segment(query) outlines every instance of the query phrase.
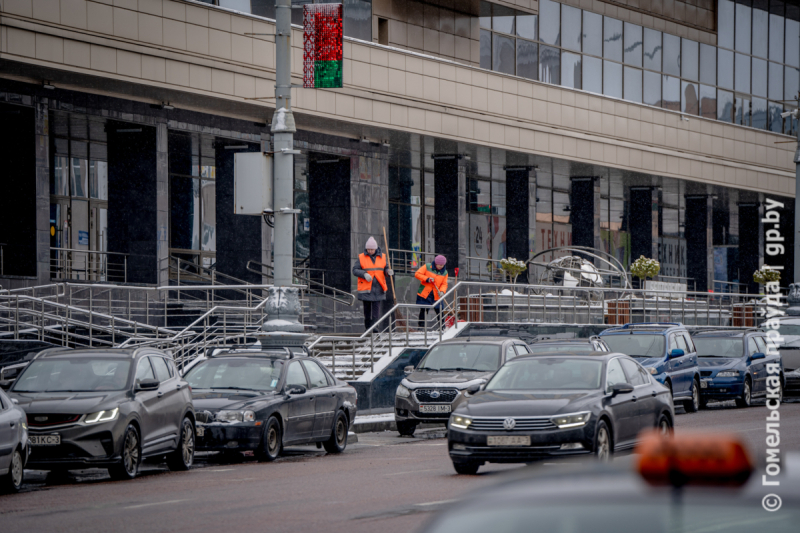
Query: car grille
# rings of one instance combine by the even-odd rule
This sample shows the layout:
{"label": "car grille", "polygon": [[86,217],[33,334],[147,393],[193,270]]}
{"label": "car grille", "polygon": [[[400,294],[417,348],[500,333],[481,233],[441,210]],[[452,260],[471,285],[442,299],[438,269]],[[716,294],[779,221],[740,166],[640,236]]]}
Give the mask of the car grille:
{"label": "car grille", "polygon": [[[491,418],[473,418],[469,429],[483,431],[525,431],[548,430],[556,428],[555,424],[548,418],[532,417],[495,417]],[[516,422],[514,428],[510,430],[506,430],[503,423],[510,418]]]}
{"label": "car grille", "polygon": [[54,426],[73,423],[77,422],[81,417],[83,415],[65,414],[28,414],[28,426],[37,428]]}
{"label": "car grille", "polygon": [[701,371],[700,373],[702,377],[709,377],[711,376],[713,372],[711,371]]}
{"label": "car grille", "polygon": [[215,418],[214,414],[209,411],[205,410],[206,411],[199,411],[195,413],[195,417],[197,422],[202,423],[209,423],[213,422]]}
{"label": "car grille", "polygon": [[415,393],[417,400],[421,403],[452,403],[458,395],[458,391],[455,389],[417,389]]}

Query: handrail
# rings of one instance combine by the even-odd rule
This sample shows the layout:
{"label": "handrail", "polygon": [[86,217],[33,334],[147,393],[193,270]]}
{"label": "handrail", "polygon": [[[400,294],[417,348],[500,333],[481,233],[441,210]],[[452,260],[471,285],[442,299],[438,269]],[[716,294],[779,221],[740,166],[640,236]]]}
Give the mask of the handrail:
{"label": "handrail", "polygon": [[209,278],[213,285],[215,283],[214,279],[217,277],[222,277],[242,284],[243,285],[250,285],[249,282],[224,273],[217,270],[194,263],[173,255],[169,256],[170,262],[170,269],[173,268],[170,260],[175,260],[178,265],[177,270],[179,276],[177,280],[180,280],[180,264],[184,263],[199,270],[212,271],[213,275],[201,274],[191,274],[200,277]]}
{"label": "handrail", "polygon": [[[354,305],[356,298],[352,293],[333,287],[331,287],[321,282],[293,273],[293,277],[307,283],[306,287],[308,292],[322,297],[329,298],[346,305],[350,306]],[[272,266],[253,260],[249,260],[246,266],[247,270],[253,273],[269,277],[273,275],[262,272],[264,268],[274,270]],[[313,284],[322,287],[322,291],[312,288]],[[261,270],[256,270],[250,266],[253,264],[259,266]],[[334,293],[334,296],[324,293],[325,289]],[[336,294],[342,295],[337,298]]]}
{"label": "handrail", "polygon": [[72,252],[87,253],[105,255],[109,255],[130,256],[130,253],[115,252],[98,250],[84,249],[78,249],[55,247],[50,247],[50,251],[61,251]]}

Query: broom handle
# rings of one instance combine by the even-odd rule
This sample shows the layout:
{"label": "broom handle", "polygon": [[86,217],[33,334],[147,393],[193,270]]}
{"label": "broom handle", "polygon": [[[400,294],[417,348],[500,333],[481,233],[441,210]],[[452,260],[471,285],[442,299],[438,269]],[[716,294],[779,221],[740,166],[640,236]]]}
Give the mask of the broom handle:
{"label": "broom handle", "polygon": [[[383,227],[383,233],[388,265],[390,270],[393,270],[391,262],[391,257],[389,251],[388,245],[388,241],[386,235],[385,227]],[[390,281],[392,289],[394,305],[396,306],[397,302],[395,288],[393,278],[393,276],[390,276]]]}

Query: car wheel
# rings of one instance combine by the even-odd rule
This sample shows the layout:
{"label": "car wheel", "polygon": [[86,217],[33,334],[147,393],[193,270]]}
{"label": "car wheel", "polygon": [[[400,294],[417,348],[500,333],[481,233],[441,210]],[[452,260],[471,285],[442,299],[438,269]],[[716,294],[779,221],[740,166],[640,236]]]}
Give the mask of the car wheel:
{"label": "car wheel", "polygon": [[666,414],[662,414],[657,425],[657,429],[660,435],[664,436],[671,435],[673,429],[672,424],[669,418]]}
{"label": "car wheel", "polygon": [[344,412],[338,411],[335,417],[332,433],[329,439],[323,443],[324,449],[329,453],[342,453],[345,449],[347,444],[348,428],[348,423]]}
{"label": "car wheel", "polygon": [[7,493],[14,493],[19,491],[23,482],[24,474],[24,466],[22,454],[19,449],[15,449],[12,455],[7,475],[0,477],[0,492]]}
{"label": "car wheel", "polygon": [[167,457],[167,463],[170,470],[177,471],[183,471],[188,470],[192,466],[195,450],[195,429],[194,425],[189,417],[184,417],[181,429],[178,448]]}
{"label": "car wheel", "polygon": [[415,432],[417,424],[411,421],[396,421],[397,429],[398,433],[402,436],[412,436]]}
{"label": "car wheel", "polygon": [[453,466],[457,474],[464,475],[476,475],[480,467],[480,463],[469,461],[458,461],[460,462],[453,461]]}
{"label": "car wheel", "polygon": [[685,402],[685,409],[687,413],[694,413],[698,411],[700,407],[700,396],[698,380],[694,377],[692,381],[691,395],[691,399],[687,402]]}
{"label": "car wheel", "polygon": [[602,420],[598,422],[596,431],[594,453],[597,458],[601,461],[606,462],[610,461],[613,451],[613,442],[611,433],[605,421]]}
{"label": "car wheel", "polygon": [[271,462],[277,459],[280,453],[282,446],[282,434],[279,422],[275,416],[271,416],[268,420],[266,424],[258,456],[260,461],[265,462]]}
{"label": "car wheel", "polygon": [[737,407],[743,408],[750,407],[752,402],[752,390],[751,381],[749,375],[745,379],[742,395],[736,399],[736,403]]}
{"label": "car wheel", "polygon": [[120,463],[108,469],[112,479],[123,480],[132,479],[136,477],[141,461],[141,448],[139,434],[135,426],[130,423],[125,431],[122,442],[122,449]]}

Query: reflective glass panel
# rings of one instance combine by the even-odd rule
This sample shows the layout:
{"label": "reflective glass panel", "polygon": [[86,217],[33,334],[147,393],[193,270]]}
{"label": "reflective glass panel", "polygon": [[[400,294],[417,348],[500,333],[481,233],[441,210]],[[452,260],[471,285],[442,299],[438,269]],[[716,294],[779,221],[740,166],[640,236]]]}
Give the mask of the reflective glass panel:
{"label": "reflective glass panel", "polygon": [[700,90],[700,115],[705,118],[712,119],[716,119],[717,115],[717,107],[716,88],[711,86],[704,85],[700,85],[699,92]]}
{"label": "reflective glass panel", "polygon": [[784,62],[791,66],[800,67],[800,38],[800,22],[786,18],[785,37],[785,47]]}
{"label": "reflective glass panel", "polygon": [[581,55],[574,53],[564,51],[561,55],[561,85],[567,87],[578,89],[582,89],[581,76],[582,72],[581,65]]}
{"label": "reflective glass panel", "polygon": [[538,44],[521,39],[517,39],[517,75],[523,77],[535,80],[538,80]]}
{"label": "reflective glass panel", "polygon": [[583,56],[582,65],[583,71],[582,80],[583,90],[599,94],[602,94],[602,61],[601,59],[589,56]]}
{"label": "reflective glass panel", "polygon": [[784,78],[784,95],[783,99],[788,100],[796,97],[800,88],[800,70],[790,67],[785,67]]}
{"label": "reflective glass panel", "polygon": [[751,53],[751,17],[752,9],[749,5],[745,5],[741,3],[736,3],[735,34],[735,50],[738,52],[747,53]]}
{"label": "reflective glass panel", "polygon": [[604,59],[603,94],[605,95],[618,98],[622,98],[622,65]]}
{"label": "reflective glass panel", "polygon": [[728,89],[733,90],[734,86],[734,53],[727,50],[719,49],[717,59],[718,59],[717,72],[718,79],[717,84],[721,87]]}
{"label": "reflective glass panel", "polygon": [[681,107],[681,88],[680,79],[672,76],[662,75],[662,107],[669,110],[680,111]]}
{"label": "reflective glass panel", "polygon": [[733,93],[727,91],[719,90],[717,92],[717,120],[728,122],[733,122],[735,108],[734,107],[734,102]]}
{"label": "reflective glass panel", "polygon": [[656,72],[644,71],[643,76],[643,103],[650,105],[661,107],[661,91],[662,75]]}
{"label": "reflective glass panel", "polygon": [[641,67],[642,63],[643,37],[643,30],[641,26],[631,24],[626,22],[624,25],[624,62],[631,65]]}
{"label": "reflective glass panel", "polygon": [[562,47],[572,50],[581,51],[581,10],[571,6],[561,5],[561,39]]}
{"label": "reflective glass panel", "polygon": [[[344,7],[344,25],[343,32],[345,36],[367,41],[372,41],[372,4],[370,0],[342,0]],[[302,14],[302,10],[293,9],[292,11],[298,11]],[[303,24],[301,20],[298,24]]]}
{"label": "reflective glass panel", "polygon": [[699,62],[699,43],[686,39],[682,39],[681,64],[681,73],[682,77],[695,81],[698,80]]}
{"label": "reflective glass panel", "polygon": [[686,114],[695,115],[699,115],[699,91],[698,84],[685,81],[681,81],[681,111]]}
{"label": "reflective glass panel", "polygon": [[717,7],[718,29],[718,45],[725,48],[733,48],[734,44],[734,23],[735,13],[734,2],[731,0],[719,0]]}
{"label": "reflective glass panel", "polygon": [[[752,81],[751,88],[752,94],[762,97],[767,97],[767,61],[765,60],[753,57],[752,60]],[[738,85],[736,90],[739,90]]]}
{"label": "reflective glass panel", "polygon": [[768,122],[767,109],[767,101],[759,98],[753,98],[751,105],[751,126],[758,129],[767,129]]}
{"label": "reflective glass panel", "polygon": [[717,62],[716,54],[717,50],[716,47],[704,44],[700,44],[700,53],[699,76],[700,81],[707,84],[714,85],[716,84]]}
{"label": "reflective glass panel", "polygon": [[104,161],[90,161],[89,165],[90,179],[90,196],[97,199],[108,200],[108,164]]}
{"label": "reflective glass panel", "polygon": [[515,22],[514,11],[513,9],[495,4],[493,5],[492,24],[492,30],[510,34],[515,34]]}
{"label": "reflective glass panel", "polygon": [[661,71],[662,65],[662,33],[659,31],[645,28],[643,32],[644,36],[643,39],[644,46],[643,53],[644,58],[643,63],[644,68],[650,69],[656,71]]}
{"label": "reflective glass panel", "polygon": [[624,92],[623,96],[625,100],[640,103],[642,102],[642,70],[626,66],[624,68]]}
{"label": "reflective glass panel", "polygon": [[493,32],[492,55],[492,70],[514,75],[515,71],[515,43],[513,38],[507,37]]}
{"label": "reflective glass panel", "polygon": [[491,69],[492,65],[492,52],[491,54],[492,35],[490,31],[485,30],[481,30],[480,35],[480,67],[486,69]]}
{"label": "reflective glass panel", "polygon": [[171,247],[182,249],[199,250],[200,244],[200,237],[199,233],[200,217],[199,188],[200,180],[175,176],[170,176],[170,202],[171,206],[170,217],[170,239]]}
{"label": "reflective glass panel", "polygon": [[769,45],[769,59],[779,62],[783,62],[784,50],[784,28],[785,24],[784,17],[776,14],[770,14]]}
{"label": "reflective glass panel", "polygon": [[560,45],[560,4],[549,0],[540,0],[539,5],[539,36],[541,41],[547,44],[556,45]]}
{"label": "reflective glass panel", "polygon": [[664,33],[663,36],[663,73],[678,77],[680,76],[680,55],[681,41],[680,37]]}
{"label": "reflective glass panel", "polygon": [[479,24],[480,28],[491,29],[491,12],[492,4],[481,0],[479,10]]}
{"label": "reflective glass panel", "polygon": [[759,9],[755,5],[752,14],[752,54],[764,58],[768,58],[768,47],[769,43],[768,39],[769,17],[769,13],[765,10]]}
{"label": "reflective glass panel", "polygon": [[603,57],[609,59],[617,61],[622,61],[623,55],[622,51],[623,47],[623,38],[622,40],[623,25],[622,21],[604,16],[604,38]]}
{"label": "reflective glass panel", "polygon": [[216,251],[216,205],[215,180],[201,180],[201,193],[202,231],[201,250],[208,251]]}
{"label": "reflective glass panel", "polygon": [[546,46],[540,46],[539,77],[539,81],[559,85],[560,83],[560,50]]}
{"label": "reflective glass panel", "polygon": [[592,55],[601,56],[602,54],[603,37],[602,32],[602,16],[598,14],[587,11],[583,11],[583,22],[582,45],[584,52]]}
{"label": "reflective glass panel", "polygon": [[736,53],[735,56],[735,89],[737,92],[750,93],[751,88],[750,79],[751,81],[750,56]]}
{"label": "reflective glass panel", "polygon": [[71,195],[75,197],[82,197],[84,198],[88,196],[88,161],[84,159],[73,158],[71,159],[70,172]]}
{"label": "reflective glass panel", "polygon": [[780,116],[783,111],[783,105],[775,102],[768,102],[768,129],[773,132],[779,133],[783,133],[783,118]]}
{"label": "reflective glass panel", "polygon": [[538,39],[538,16],[529,14],[521,13],[516,16],[516,28],[517,34],[521,37],[534,40]]}
{"label": "reflective glass panel", "polygon": [[784,70],[784,66],[776,63],[770,62],[768,72],[769,77],[768,94],[768,98],[775,100],[779,100],[783,99],[784,87],[783,78]]}
{"label": "reflective glass panel", "polygon": [[750,125],[750,100],[746,98],[736,97],[734,98],[735,114],[734,121],[736,124],[748,126]]}
{"label": "reflective glass panel", "polygon": [[54,158],[53,175],[53,180],[51,183],[51,194],[57,195],[68,196],[69,194],[69,169],[68,158],[63,156],[57,156]]}

